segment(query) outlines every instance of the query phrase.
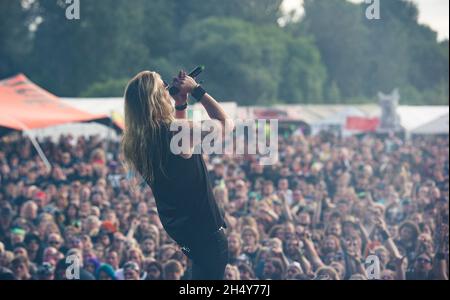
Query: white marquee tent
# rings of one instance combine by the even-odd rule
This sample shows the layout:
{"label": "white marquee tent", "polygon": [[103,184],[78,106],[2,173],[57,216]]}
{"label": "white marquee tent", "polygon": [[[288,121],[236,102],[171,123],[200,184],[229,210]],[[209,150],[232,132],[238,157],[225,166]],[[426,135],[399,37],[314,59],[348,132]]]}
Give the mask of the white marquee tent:
{"label": "white marquee tent", "polygon": [[[286,112],[287,119],[302,121],[310,125],[313,133],[332,127],[344,129],[348,117],[364,117],[369,118],[380,117],[381,111],[378,105],[370,104],[368,105],[278,105],[268,109],[273,109]],[[399,106],[397,112],[399,114],[402,126],[408,134],[449,134],[449,106]],[[123,98],[63,98],[65,103],[84,111],[97,114],[115,115],[123,117]],[[37,137],[50,136],[56,138],[62,133],[71,133],[75,135],[92,135],[97,134],[103,137],[116,138],[116,133],[101,124],[71,124],[32,131],[31,134]],[[262,107],[239,107],[233,102],[223,102],[224,108],[233,119],[254,119],[255,112]],[[198,104],[189,109],[189,118],[202,119],[208,118],[206,112],[202,106]]]}
{"label": "white marquee tent", "polygon": [[411,132],[412,134],[421,135],[448,135],[449,133],[449,113],[447,113],[447,114],[441,117],[423,125],[416,128]]}

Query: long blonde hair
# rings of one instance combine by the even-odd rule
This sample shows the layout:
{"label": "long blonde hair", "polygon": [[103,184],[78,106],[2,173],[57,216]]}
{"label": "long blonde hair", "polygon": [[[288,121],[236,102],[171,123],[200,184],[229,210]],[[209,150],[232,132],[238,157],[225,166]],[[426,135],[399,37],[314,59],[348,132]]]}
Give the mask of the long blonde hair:
{"label": "long blonde hair", "polygon": [[135,76],[128,84],[125,91],[125,127],[121,146],[125,161],[128,168],[139,173],[147,183],[152,183],[154,179],[154,170],[159,167],[164,172],[162,162],[164,151],[162,130],[164,126],[169,125],[174,119],[174,109],[170,100],[170,96],[167,91],[159,74],[148,71],[144,71]]}

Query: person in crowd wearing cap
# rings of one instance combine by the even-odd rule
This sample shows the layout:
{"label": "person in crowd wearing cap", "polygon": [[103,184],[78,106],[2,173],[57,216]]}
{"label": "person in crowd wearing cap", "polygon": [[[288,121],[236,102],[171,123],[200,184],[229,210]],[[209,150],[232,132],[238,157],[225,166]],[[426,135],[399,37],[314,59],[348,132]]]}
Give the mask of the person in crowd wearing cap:
{"label": "person in crowd wearing cap", "polygon": [[103,263],[97,269],[95,274],[95,278],[98,280],[116,280],[116,277],[114,269],[111,265]]}
{"label": "person in crowd wearing cap", "polygon": [[125,280],[140,280],[140,269],[138,264],[132,261],[130,261],[125,264],[123,268],[123,275]]}
{"label": "person in crowd wearing cap", "polygon": [[15,227],[11,229],[10,234],[10,239],[8,248],[11,249],[15,247],[15,245],[24,243],[26,232],[27,231],[22,228],[18,227]]}
{"label": "person in crowd wearing cap", "polygon": [[95,275],[97,272],[97,271],[101,264],[99,260],[97,258],[93,257],[92,258],[88,258],[85,263],[85,269],[90,273]]}
{"label": "person in crowd wearing cap", "polygon": [[43,264],[39,266],[36,275],[36,280],[54,280],[55,278],[55,268],[52,264],[48,263],[43,263]]}
{"label": "person in crowd wearing cap", "polygon": [[296,278],[299,274],[303,274],[303,272],[300,263],[299,263],[295,261],[288,266],[286,271],[286,275],[285,279],[288,280],[296,280]]}

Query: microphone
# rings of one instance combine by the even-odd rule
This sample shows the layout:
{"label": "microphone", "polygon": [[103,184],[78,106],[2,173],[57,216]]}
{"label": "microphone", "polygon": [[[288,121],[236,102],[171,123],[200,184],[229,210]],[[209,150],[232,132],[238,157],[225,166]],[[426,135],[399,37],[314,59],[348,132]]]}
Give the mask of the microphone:
{"label": "microphone", "polygon": [[[188,76],[194,78],[194,79],[198,76],[204,71],[205,67],[203,66],[198,66],[192,71],[188,74]],[[180,91],[177,87],[173,86],[169,88],[169,92],[171,96],[173,96],[177,95]]]}
{"label": "microphone", "polygon": [[205,67],[203,66],[200,66],[196,67],[191,73],[190,72],[188,76],[193,77],[191,78],[196,78],[198,76],[204,71]]}

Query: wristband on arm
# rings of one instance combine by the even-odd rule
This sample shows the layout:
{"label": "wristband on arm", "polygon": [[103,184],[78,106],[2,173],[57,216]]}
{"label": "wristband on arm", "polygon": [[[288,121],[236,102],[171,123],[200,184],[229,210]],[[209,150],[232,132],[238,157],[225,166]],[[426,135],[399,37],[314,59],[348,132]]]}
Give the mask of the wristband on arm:
{"label": "wristband on arm", "polygon": [[175,109],[178,111],[183,111],[187,109],[188,105],[186,102],[185,104],[177,106],[175,106]]}
{"label": "wristband on arm", "polygon": [[200,86],[202,85],[198,85],[193,91],[191,94],[193,98],[200,102],[206,93],[206,91]]}

